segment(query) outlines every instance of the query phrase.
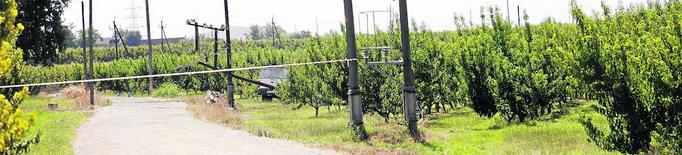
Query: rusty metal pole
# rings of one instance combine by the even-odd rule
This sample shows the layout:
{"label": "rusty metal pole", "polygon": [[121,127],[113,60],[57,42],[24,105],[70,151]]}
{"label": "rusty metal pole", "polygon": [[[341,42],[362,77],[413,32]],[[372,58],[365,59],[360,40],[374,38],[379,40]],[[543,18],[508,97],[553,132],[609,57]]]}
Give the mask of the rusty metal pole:
{"label": "rusty metal pole", "polygon": [[[349,88],[348,97],[348,102],[350,109],[350,124],[352,129],[351,131],[353,140],[359,141],[363,141],[367,139],[367,134],[364,127],[363,116],[363,110],[361,94],[358,81],[358,64],[357,60],[355,61],[348,61],[349,73],[348,90]],[[347,55],[347,59],[357,59],[357,49],[355,34],[354,20],[352,0],[344,0],[345,23],[346,33]]]}
{"label": "rusty metal pole", "polygon": [[[226,58],[227,60],[226,69],[231,69],[232,67],[231,62],[232,60],[231,55],[231,51],[232,45],[231,47],[230,29],[229,14],[228,9],[229,11],[228,4],[228,0],[224,0],[225,21],[226,41]],[[232,109],[236,109],[236,107],[234,97],[234,87],[232,77],[232,72],[230,71],[227,76],[227,80],[228,84],[227,89],[227,99],[228,104]]]}
{"label": "rusty metal pole", "polygon": [[[147,35],[148,41],[147,39],[148,45],[148,59],[147,66],[149,76],[154,74],[153,66],[152,51],[151,32],[150,23],[149,7],[148,0],[145,0],[146,14]],[[147,80],[149,80],[148,90],[148,94],[152,94],[150,93],[154,90],[153,89],[154,82],[152,77],[151,77]]]}
{"label": "rusty metal pole", "polygon": [[411,135],[416,139],[420,139],[420,134],[418,130],[418,121],[416,111],[417,107],[416,88],[414,81],[414,77],[412,67],[412,61],[410,45],[410,37],[408,17],[407,7],[406,0],[399,0],[400,23],[402,48],[401,49],[403,57],[403,69],[405,86],[404,87],[404,115],[406,120],[408,124],[408,129]]}
{"label": "rusty metal pole", "polygon": [[[89,0],[89,36],[90,40],[89,45],[90,43],[89,56],[89,71],[90,77],[94,79],[94,72],[93,68],[94,64],[94,41],[95,41],[93,37],[93,24],[92,17],[93,13],[92,0]],[[89,82],[88,85],[90,91],[89,95],[89,99],[90,103],[93,107],[91,108],[94,108],[94,91],[95,91],[93,82]]]}

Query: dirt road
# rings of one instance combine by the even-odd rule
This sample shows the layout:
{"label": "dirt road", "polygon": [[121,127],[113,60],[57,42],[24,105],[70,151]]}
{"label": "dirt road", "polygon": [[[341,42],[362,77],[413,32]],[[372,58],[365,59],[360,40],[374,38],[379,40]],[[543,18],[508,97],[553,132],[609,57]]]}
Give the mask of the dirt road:
{"label": "dirt road", "polygon": [[127,154],[243,154],[251,155],[258,154],[336,154],[335,152],[310,148],[296,142],[254,136],[242,131],[232,130],[222,126],[201,121],[194,118],[186,111],[186,104],[168,100],[116,98],[111,98],[113,105],[97,109],[93,117],[78,129],[77,138],[73,144],[76,154],[88,155]]}

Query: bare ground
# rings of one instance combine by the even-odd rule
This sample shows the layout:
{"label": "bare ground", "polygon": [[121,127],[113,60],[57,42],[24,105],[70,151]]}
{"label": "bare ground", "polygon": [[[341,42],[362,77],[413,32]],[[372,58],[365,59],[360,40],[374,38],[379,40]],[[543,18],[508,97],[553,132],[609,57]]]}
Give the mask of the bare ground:
{"label": "bare ground", "polygon": [[186,110],[186,104],[171,100],[117,98],[110,98],[112,105],[97,109],[93,117],[78,129],[77,138],[73,144],[74,151],[78,154],[90,155],[123,154],[297,154],[337,154],[336,152],[311,148],[301,144],[289,141],[255,136],[242,131],[233,130],[226,127],[201,121],[193,118]]}

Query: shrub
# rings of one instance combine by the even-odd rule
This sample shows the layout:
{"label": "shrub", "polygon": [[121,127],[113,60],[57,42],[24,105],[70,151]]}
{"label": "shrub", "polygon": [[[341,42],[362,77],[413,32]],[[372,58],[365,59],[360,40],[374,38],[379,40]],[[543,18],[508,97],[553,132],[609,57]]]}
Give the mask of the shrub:
{"label": "shrub", "polygon": [[155,90],[154,91],[152,95],[155,97],[176,97],[181,93],[181,89],[176,84],[170,83],[165,83]]}
{"label": "shrub", "polygon": [[[23,88],[18,91],[11,89],[2,90],[0,94],[0,154],[17,154],[27,151],[31,144],[37,143],[38,137],[27,140],[26,138],[29,128],[34,122],[36,116],[26,117],[22,110],[17,107],[28,93],[28,88]],[[15,44],[17,37],[23,28],[23,24],[16,23],[15,19],[18,14],[16,1],[12,0],[0,1],[0,80],[1,85],[19,82],[17,76],[21,68],[22,60],[21,62],[22,54],[21,49],[17,48]]]}

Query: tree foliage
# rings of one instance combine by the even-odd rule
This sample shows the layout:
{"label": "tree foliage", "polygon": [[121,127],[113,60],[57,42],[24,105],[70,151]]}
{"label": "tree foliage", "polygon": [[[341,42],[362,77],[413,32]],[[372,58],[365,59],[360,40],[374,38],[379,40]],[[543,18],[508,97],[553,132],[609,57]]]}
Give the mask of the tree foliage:
{"label": "tree foliage", "polygon": [[58,53],[66,48],[67,37],[63,31],[67,26],[62,25],[63,21],[61,17],[70,0],[21,0],[16,2],[18,3],[19,15],[16,19],[23,24],[24,24],[25,28],[22,32],[17,41],[17,45],[24,50],[23,58],[27,63],[31,64],[52,65]]}
{"label": "tree foliage", "polygon": [[[9,90],[5,90],[0,96],[0,154],[16,154],[27,151],[30,144],[36,143],[39,138],[27,139],[27,135],[29,127],[35,120],[35,115],[27,116],[22,110],[18,108],[18,104],[24,99],[28,93],[28,88],[24,88],[14,94]],[[1,85],[11,84],[13,80],[7,80],[12,78],[16,79],[16,75],[21,68],[22,63],[21,58],[22,53],[15,43],[19,34],[24,27],[21,23],[16,23],[16,17],[18,16],[17,3],[13,0],[0,1],[0,76],[2,79]],[[4,94],[11,94],[10,98],[6,97]]]}
{"label": "tree foliage", "polygon": [[680,30],[679,16],[682,11],[680,2],[674,1],[663,5],[653,1],[647,6],[634,6],[629,9],[618,8],[619,14],[611,14],[611,9],[603,4],[603,15],[592,18],[586,16],[576,3],[572,1],[572,13],[580,30],[579,36],[580,42],[578,46],[581,58],[581,65],[584,69],[583,80],[593,88],[593,96],[599,100],[599,105],[594,108],[608,118],[609,126],[607,132],[597,127],[587,118],[582,121],[592,141],[603,148],[628,153],[646,152],[655,148],[660,151],[673,154],[682,152],[682,136],[680,132],[682,128],[682,94],[681,61],[682,34]]}

